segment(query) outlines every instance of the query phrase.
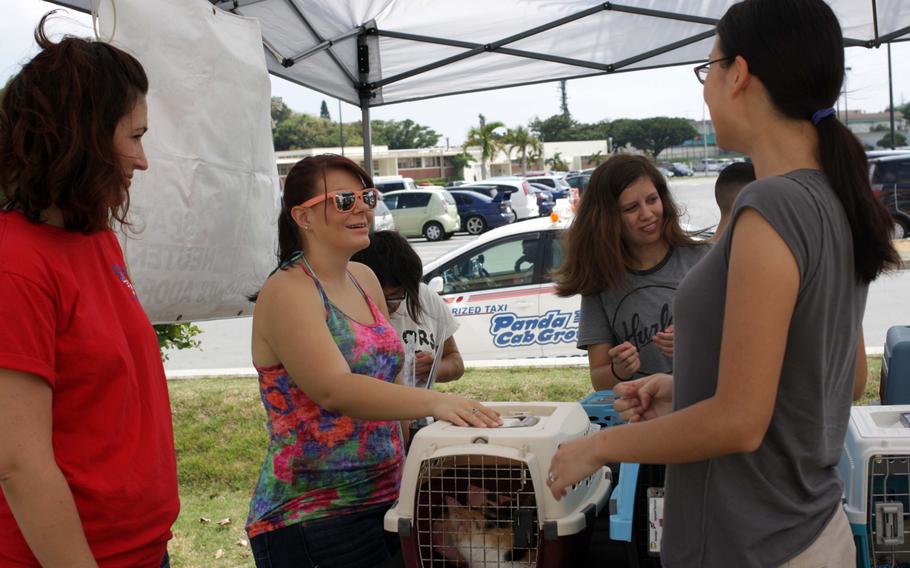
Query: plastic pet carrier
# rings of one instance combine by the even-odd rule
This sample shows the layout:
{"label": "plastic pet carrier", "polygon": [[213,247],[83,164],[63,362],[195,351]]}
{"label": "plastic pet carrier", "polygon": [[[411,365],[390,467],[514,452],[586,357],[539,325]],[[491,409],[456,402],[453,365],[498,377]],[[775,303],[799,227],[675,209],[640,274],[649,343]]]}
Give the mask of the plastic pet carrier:
{"label": "plastic pet carrier", "polygon": [[895,326],[890,328],[887,333],[881,370],[880,393],[880,399],[883,405],[904,404],[910,404],[910,326]]}
{"label": "plastic pet carrier", "polygon": [[857,553],[857,567],[862,568],[910,568],[910,471],[910,405],[894,406],[853,406],[843,452],[837,469],[844,483],[845,509],[854,535]]}
{"label": "plastic pet carrier", "polygon": [[398,503],[385,515],[385,529],[400,536],[404,564],[409,568],[505,568],[528,567],[553,568],[583,565],[595,517],[605,506],[611,487],[611,471],[605,467],[567,490],[567,495],[558,501],[553,498],[545,482],[552,457],[560,443],[597,432],[578,403],[531,403],[487,403],[502,414],[504,423],[500,428],[476,428],[458,427],[444,421],[435,422],[419,430],[412,441],[407,458]]}
{"label": "plastic pet carrier", "polygon": [[[627,565],[631,568],[654,568],[660,566],[660,541],[662,534],[665,465],[623,463],[618,466],[618,478],[609,502],[609,539],[625,543]],[[604,427],[608,427],[624,423],[613,407],[614,396],[611,390],[597,391],[580,401],[591,422]]]}

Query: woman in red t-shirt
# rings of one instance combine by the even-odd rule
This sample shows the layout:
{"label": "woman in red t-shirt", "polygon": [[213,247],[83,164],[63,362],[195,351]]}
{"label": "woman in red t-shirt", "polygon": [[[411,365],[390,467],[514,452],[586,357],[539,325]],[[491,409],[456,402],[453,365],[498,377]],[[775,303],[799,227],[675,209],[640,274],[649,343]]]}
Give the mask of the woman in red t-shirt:
{"label": "woman in red t-shirt", "polygon": [[166,545],[179,508],[169,400],[156,336],[138,300],[112,227],[126,224],[130,181],[135,171],[148,169],[141,140],[147,128],[147,76],[138,60],[109,44],[69,37],[53,44],[44,34],[45,15],[34,34],[41,51],[12,79],[0,104],[0,566],[134,567],[155,568],[167,565]]}

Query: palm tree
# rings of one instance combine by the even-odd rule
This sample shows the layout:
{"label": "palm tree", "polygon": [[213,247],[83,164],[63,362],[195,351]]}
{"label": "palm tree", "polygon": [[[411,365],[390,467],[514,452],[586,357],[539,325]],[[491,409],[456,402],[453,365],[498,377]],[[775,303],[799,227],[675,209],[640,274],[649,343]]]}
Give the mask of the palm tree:
{"label": "palm tree", "polygon": [[483,114],[479,114],[480,127],[473,127],[468,131],[467,138],[463,146],[465,149],[469,146],[479,146],[481,149],[481,167],[483,180],[488,178],[488,163],[495,155],[501,146],[502,136],[494,131],[505,127],[502,122],[495,122],[487,123]]}
{"label": "palm tree", "polygon": [[568,170],[568,166],[562,156],[560,152],[555,152],[552,157],[545,160],[545,164],[549,166],[554,170],[559,171],[564,171]]}
{"label": "palm tree", "polygon": [[541,154],[543,147],[542,142],[526,128],[520,126],[513,129],[509,129],[503,139],[503,143],[508,144],[508,155],[510,160],[513,151],[517,150],[521,160],[521,174],[527,173],[528,157]]}

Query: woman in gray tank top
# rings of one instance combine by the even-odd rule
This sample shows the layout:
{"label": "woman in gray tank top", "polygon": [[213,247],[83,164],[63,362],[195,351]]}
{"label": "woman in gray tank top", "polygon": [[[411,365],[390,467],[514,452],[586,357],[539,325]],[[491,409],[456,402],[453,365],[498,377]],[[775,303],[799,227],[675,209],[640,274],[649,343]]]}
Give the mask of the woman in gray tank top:
{"label": "woman in gray tank top", "polygon": [[721,146],[752,156],[758,180],[745,188],[736,201],[730,226],[705,258],[690,271],[677,290],[674,309],[675,329],[674,376],[656,375],[616,386],[617,406],[632,422],[562,446],[552,462],[548,482],[555,497],[608,462],[668,463],[662,557],[664,567],[699,567],[852,566],[855,562],[852,537],[840,504],[842,486],[835,472],[848,422],[851,400],[861,395],[867,374],[861,326],[869,282],[899,262],[890,240],[890,217],[871,192],[863,149],[858,140],[833,116],[844,73],[843,35],[834,13],[823,0],[748,0],[732,5],[720,22],[707,63],[696,68]]}

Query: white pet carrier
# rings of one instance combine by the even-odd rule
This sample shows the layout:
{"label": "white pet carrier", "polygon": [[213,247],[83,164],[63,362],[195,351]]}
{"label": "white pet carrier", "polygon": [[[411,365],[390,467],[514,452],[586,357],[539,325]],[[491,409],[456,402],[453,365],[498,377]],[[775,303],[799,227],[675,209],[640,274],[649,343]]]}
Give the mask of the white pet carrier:
{"label": "white pet carrier", "polygon": [[844,483],[845,510],[856,538],[858,567],[901,566],[910,561],[910,449],[910,405],[896,406],[853,406],[851,416],[838,471]]}
{"label": "white pet carrier", "polygon": [[595,518],[606,503],[611,487],[611,472],[606,466],[568,490],[567,495],[558,501],[553,498],[545,482],[552,457],[561,443],[594,433],[598,430],[578,403],[535,402],[531,403],[486,403],[504,416],[504,427],[479,429],[455,426],[447,422],[436,422],[420,430],[413,439],[407,457],[399,501],[385,516],[385,530],[399,533],[405,565],[409,568],[474,568],[555,567],[579,565],[586,552]]}

